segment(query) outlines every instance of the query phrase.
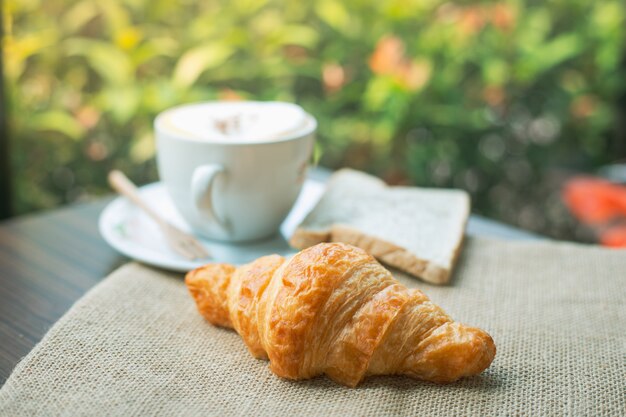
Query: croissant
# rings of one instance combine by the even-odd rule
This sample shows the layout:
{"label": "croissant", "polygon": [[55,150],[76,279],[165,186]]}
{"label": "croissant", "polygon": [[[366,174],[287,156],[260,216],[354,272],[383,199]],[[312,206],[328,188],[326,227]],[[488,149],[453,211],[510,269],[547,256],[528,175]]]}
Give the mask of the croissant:
{"label": "croissant", "polygon": [[483,330],[455,322],[439,307],[420,291],[403,286],[371,256],[361,249],[342,243],[322,243],[299,252],[289,260],[277,255],[265,256],[239,268],[226,264],[209,264],[187,273],[185,282],[201,314],[212,324],[227,328],[233,328],[240,334],[252,355],[257,358],[269,359],[271,370],[278,376],[295,380],[307,379],[324,374],[337,382],[354,388],[365,376],[397,374],[439,383],[450,382],[466,376],[476,375],[488,367],[494,358],[496,349],[492,338]]}

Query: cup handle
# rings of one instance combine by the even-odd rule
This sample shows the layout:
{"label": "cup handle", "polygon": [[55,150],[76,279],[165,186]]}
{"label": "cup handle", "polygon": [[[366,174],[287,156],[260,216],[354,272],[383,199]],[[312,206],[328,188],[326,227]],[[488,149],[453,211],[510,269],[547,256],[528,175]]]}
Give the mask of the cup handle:
{"label": "cup handle", "polygon": [[225,172],[224,168],[220,165],[214,164],[208,164],[197,167],[192,174],[191,185],[192,198],[196,209],[200,215],[217,226],[224,231],[228,231],[227,223],[219,219],[214,210],[213,197],[213,188],[215,180],[218,175]]}

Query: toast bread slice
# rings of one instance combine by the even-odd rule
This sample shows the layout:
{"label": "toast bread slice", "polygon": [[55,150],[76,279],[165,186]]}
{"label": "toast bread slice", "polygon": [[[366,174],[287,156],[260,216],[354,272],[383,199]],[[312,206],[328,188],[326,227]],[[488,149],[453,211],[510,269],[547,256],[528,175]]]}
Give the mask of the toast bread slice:
{"label": "toast bread slice", "polygon": [[388,186],[380,179],[355,170],[343,169],[332,175],[325,194],[292,235],[290,243],[294,248],[302,249],[323,242],[335,241],[348,243],[366,250],[380,261],[433,284],[444,284],[449,282],[452,271],[463,242],[465,228],[470,212],[470,196],[463,190],[438,189],[398,186]]}

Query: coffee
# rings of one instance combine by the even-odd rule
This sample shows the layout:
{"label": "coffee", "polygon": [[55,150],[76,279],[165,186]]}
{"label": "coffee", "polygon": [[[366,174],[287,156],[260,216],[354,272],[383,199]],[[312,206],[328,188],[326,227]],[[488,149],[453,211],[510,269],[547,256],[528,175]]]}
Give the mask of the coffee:
{"label": "coffee", "polygon": [[313,128],[314,122],[310,116],[299,106],[291,103],[273,102],[215,102],[191,104],[173,108],[163,113],[159,118],[159,123],[162,129],[169,130],[183,136],[188,139],[221,143],[246,143],[279,141],[291,138]]}
{"label": "coffee", "polygon": [[313,117],[294,104],[273,102],[210,102],[186,105],[167,110],[158,116],[155,122],[159,174],[179,212],[195,232],[207,238],[230,242],[240,242],[264,238],[275,234],[296,200],[304,179],[304,173],[311,156],[317,123]]}

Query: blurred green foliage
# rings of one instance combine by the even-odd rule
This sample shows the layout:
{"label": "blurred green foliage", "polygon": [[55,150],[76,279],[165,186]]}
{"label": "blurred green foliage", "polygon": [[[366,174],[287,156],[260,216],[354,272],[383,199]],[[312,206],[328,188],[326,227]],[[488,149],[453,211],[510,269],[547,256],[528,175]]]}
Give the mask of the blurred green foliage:
{"label": "blurred green foliage", "polygon": [[4,2],[5,36],[5,73],[9,99],[17,211],[22,212],[54,206],[108,191],[105,173],[114,167],[124,170],[139,183],[156,180],[152,121],[157,113],[174,105],[191,101],[240,98],[297,102],[318,118],[321,164],[334,167],[347,165],[373,172],[391,181],[464,188],[472,193],[476,211],[520,225],[546,231],[551,220],[543,199],[558,199],[558,195],[539,196],[534,192],[556,166],[583,171],[626,156],[615,130],[616,98],[625,91],[624,48],[626,7],[623,0],[516,0],[495,2],[423,0],[366,1],[362,0],[294,2],[275,0],[182,1],[146,0],[8,0]]}

